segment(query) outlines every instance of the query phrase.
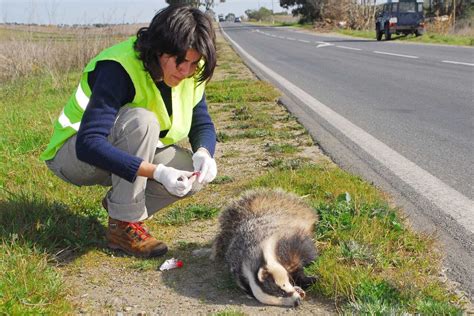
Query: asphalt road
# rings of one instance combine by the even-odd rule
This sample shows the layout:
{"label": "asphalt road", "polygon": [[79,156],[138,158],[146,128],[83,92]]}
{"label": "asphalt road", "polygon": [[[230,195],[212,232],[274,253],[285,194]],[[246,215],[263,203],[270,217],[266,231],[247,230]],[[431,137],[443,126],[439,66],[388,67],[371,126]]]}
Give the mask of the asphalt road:
{"label": "asphalt road", "polygon": [[258,75],[279,87],[287,95],[281,100],[301,121],[324,150],[342,167],[363,177],[390,192],[406,212],[416,229],[437,233],[445,246],[448,275],[473,297],[474,293],[474,54],[474,48],[403,43],[399,41],[381,42],[343,37],[322,35],[286,28],[265,27],[234,23],[222,23],[223,30],[241,56]]}

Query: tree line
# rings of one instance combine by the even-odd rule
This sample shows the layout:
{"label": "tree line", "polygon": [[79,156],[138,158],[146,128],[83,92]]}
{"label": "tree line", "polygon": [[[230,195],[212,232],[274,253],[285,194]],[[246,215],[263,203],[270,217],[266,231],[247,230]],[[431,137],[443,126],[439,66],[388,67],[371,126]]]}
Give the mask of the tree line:
{"label": "tree line", "polygon": [[[176,4],[186,4],[191,5],[195,7],[199,7],[203,6],[207,12],[208,11],[211,10],[214,6],[216,1],[212,0],[166,0],[166,3],[171,4],[169,5]],[[225,2],[225,0],[219,0],[219,2]]]}
{"label": "tree line", "polygon": [[[356,29],[364,28],[372,24],[377,8],[377,0],[280,0],[280,6],[286,9],[291,9],[293,15],[300,16],[300,23],[311,23],[319,21],[330,20],[346,21],[349,27]],[[469,14],[470,7],[473,5],[471,0],[425,0],[424,4],[426,16],[433,16],[450,15],[454,14],[458,17],[464,17]]]}
{"label": "tree line", "polygon": [[[280,0],[280,6],[291,11],[294,16],[300,17],[299,22],[303,24],[308,23],[314,23],[320,21],[344,21],[350,29],[365,29],[372,26],[378,6],[377,5],[377,0]],[[424,0],[425,15],[429,17],[447,15],[454,15],[459,18],[467,17],[473,4],[473,0]],[[169,4],[188,4],[197,7],[203,7],[209,14],[214,15],[212,9],[217,2],[225,2],[225,0],[165,0]],[[245,13],[249,19],[260,20],[264,20],[273,15],[273,11],[261,6],[259,10],[246,10]]]}

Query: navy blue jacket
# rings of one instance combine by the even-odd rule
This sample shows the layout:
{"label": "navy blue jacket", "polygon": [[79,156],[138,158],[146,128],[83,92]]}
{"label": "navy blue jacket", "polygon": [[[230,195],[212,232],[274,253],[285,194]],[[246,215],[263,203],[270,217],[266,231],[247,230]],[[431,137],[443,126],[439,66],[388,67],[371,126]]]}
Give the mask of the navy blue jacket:
{"label": "navy blue jacket", "polygon": [[[108,171],[130,182],[134,182],[137,176],[137,171],[143,159],[123,151],[113,146],[107,139],[119,111],[122,106],[132,101],[135,95],[135,90],[129,75],[119,63],[114,61],[100,61],[94,71],[89,74],[88,82],[92,92],[89,103],[85,110],[77,136],[76,151],[78,159]],[[194,107],[191,127],[188,137],[194,152],[200,147],[206,148],[213,157],[216,143],[216,134],[214,125],[209,115],[204,94],[200,102]],[[172,111],[171,100],[171,88],[162,83],[157,84],[170,116]],[[162,136],[168,131],[160,131]]]}

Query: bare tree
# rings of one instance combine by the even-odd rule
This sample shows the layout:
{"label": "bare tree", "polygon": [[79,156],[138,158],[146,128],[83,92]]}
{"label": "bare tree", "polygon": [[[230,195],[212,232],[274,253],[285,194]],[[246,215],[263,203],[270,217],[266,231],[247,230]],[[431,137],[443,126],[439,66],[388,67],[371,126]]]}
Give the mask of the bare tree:
{"label": "bare tree", "polygon": [[27,22],[28,24],[32,24],[36,22],[35,21],[37,16],[37,11],[36,2],[32,0],[29,2],[31,3],[30,8],[28,15],[28,19]]}
{"label": "bare tree", "polygon": [[166,0],[167,3],[171,5],[175,5],[186,4],[191,5],[197,7],[199,6],[200,1],[198,0]]}
{"label": "bare tree", "polygon": [[1,3],[0,1],[0,10],[2,13],[2,19],[3,23],[7,23],[8,15],[7,5],[2,1]]}
{"label": "bare tree", "polygon": [[[302,15],[301,22],[316,22],[320,21],[325,24],[342,21],[346,22],[348,27],[352,29],[369,29],[373,27],[377,8],[377,0],[280,0],[280,5],[287,9],[292,9],[293,15]],[[427,15],[449,15],[453,17],[466,16],[470,6],[473,0],[427,0],[426,10],[433,13]]]}
{"label": "bare tree", "polygon": [[214,5],[214,0],[166,0],[167,3],[171,5],[174,4],[187,4],[191,5],[195,7],[199,7],[204,6],[206,11],[209,11],[215,4]]}
{"label": "bare tree", "polygon": [[44,9],[46,10],[47,18],[48,16],[48,21],[47,21],[49,25],[55,24],[56,22],[57,11],[59,6],[56,0],[50,0],[45,4]]}
{"label": "bare tree", "polygon": [[337,1],[331,0],[333,1],[332,6],[335,10],[334,12],[338,18],[338,19],[346,21],[350,29],[367,29],[371,27],[374,23],[375,16],[376,12],[376,0],[345,0]]}
{"label": "bare tree", "polygon": [[292,9],[292,14],[295,16],[301,16],[300,23],[304,23],[313,22],[321,19],[325,1],[328,0],[280,0],[280,6],[286,9]]}
{"label": "bare tree", "polygon": [[201,3],[200,5],[205,7],[206,12],[212,9],[214,6],[215,5],[214,0],[203,0],[205,1],[200,1]]}

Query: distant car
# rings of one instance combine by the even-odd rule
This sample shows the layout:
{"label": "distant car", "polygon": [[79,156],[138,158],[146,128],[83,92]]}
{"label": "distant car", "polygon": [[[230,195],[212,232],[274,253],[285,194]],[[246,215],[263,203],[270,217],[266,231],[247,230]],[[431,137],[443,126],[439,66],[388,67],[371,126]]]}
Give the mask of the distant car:
{"label": "distant car", "polygon": [[226,20],[222,17],[219,17],[219,22],[223,22]]}
{"label": "distant car", "polygon": [[235,17],[234,22],[237,23],[241,23],[241,18],[239,17]]}
{"label": "distant car", "polygon": [[386,40],[390,40],[393,33],[398,35],[403,34],[407,35],[412,33],[418,36],[423,35],[424,29],[423,0],[394,0],[391,2],[384,4],[382,9],[377,16],[375,28],[376,28],[376,38],[379,42],[384,34]]}

